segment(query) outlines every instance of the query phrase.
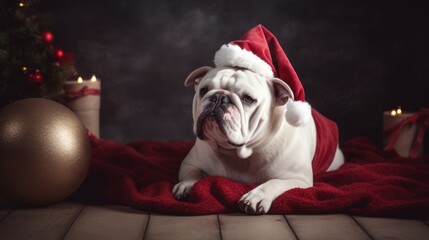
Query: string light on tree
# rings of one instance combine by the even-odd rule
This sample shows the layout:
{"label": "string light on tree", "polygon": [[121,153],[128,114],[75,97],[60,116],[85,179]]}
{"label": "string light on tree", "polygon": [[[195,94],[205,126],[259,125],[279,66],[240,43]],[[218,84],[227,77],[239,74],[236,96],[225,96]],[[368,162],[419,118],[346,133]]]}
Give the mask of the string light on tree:
{"label": "string light on tree", "polygon": [[18,6],[21,7],[28,7],[37,5],[40,0],[21,0],[19,1],[18,2]]}
{"label": "string light on tree", "polygon": [[39,72],[41,71],[37,70],[33,73],[31,73],[29,74],[29,78],[28,80],[30,84],[35,85],[39,85],[43,83],[43,75]]}

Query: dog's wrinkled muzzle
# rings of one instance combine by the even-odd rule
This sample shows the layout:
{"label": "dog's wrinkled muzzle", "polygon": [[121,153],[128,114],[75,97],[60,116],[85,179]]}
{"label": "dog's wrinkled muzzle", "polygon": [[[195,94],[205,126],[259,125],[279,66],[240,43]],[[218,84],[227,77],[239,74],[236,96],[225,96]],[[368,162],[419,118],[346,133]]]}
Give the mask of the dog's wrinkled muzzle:
{"label": "dog's wrinkled muzzle", "polygon": [[197,121],[197,135],[199,139],[206,140],[207,138],[204,132],[204,125],[207,120],[212,119],[217,123],[220,128],[218,129],[224,134],[226,134],[222,126],[224,125],[225,121],[224,117],[227,112],[231,104],[231,99],[227,95],[223,94],[214,94],[207,99],[208,102],[204,108]]}

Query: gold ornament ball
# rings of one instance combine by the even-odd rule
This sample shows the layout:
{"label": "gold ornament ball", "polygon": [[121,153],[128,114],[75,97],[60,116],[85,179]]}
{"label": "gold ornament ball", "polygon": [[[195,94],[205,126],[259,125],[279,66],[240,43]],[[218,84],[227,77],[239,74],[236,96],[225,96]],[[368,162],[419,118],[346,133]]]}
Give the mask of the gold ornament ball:
{"label": "gold ornament ball", "polygon": [[0,110],[0,195],[13,203],[28,205],[42,205],[51,204],[63,200],[75,192],[83,182],[89,170],[91,155],[91,145],[85,129],[80,121],[74,113],[66,107],[54,101],[40,98],[30,98],[11,103]]}

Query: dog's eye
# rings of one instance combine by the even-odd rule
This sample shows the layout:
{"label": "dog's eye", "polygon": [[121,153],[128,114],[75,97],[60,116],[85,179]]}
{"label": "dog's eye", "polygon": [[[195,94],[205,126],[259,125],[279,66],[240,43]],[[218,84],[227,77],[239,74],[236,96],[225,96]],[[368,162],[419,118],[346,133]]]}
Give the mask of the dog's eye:
{"label": "dog's eye", "polygon": [[243,95],[241,99],[246,103],[251,104],[255,102],[257,102],[255,101],[257,100],[252,97],[246,94],[244,95]]}
{"label": "dog's eye", "polygon": [[202,97],[208,92],[208,87],[205,87],[201,88],[199,92],[201,98]]}

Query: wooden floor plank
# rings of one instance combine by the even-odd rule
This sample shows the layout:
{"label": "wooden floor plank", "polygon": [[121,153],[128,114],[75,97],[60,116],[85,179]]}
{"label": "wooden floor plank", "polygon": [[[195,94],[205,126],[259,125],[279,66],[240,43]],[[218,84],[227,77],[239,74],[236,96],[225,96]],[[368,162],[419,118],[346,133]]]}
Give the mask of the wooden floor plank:
{"label": "wooden floor plank", "polygon": [[8,203],[1,195],[0,198],[0,223],[11,211],[10,206],[9,208]]}
{"label": "wooden floor plank", "polygon": [[12,211],[8,209],[7,209],[0,209],[0,222]]}
{"label": "wooden floor plank", "polygon": [[328,239],[332,240],[337,239],[371,239],[365,232],[350,216],[346,215],[338,214],[332,215],[286,215],[285,217],[300,240],[313,239]]}
{"label": "wooden floor plank", "polygon": [[423,239],[429,239],[429,227],[424,222],[416,220],[396,219],[379,218],[359,217],[354,217],[359,224],[366,229],[367,232],[375,239],[416,239],[414,240]]}
{"label": "wooden floor plank", "polygon": [[116,239],[127,240],[129,239],[142,240],[148,218],[148,214],[128,207],[116,206],[85,206],[66,235],[64,239],[69,240],[73,239],[86,240],[101,239],[105,240]]}
{"label": "wooden floor plank", "polygon": [[158,240],[169,239],[179,240],[186,239],[203,239],[205,240],[220,239],[219,227],[218,223],[218,219],[217,215],[191,216],[171,216],[155,214],[151,214],[149,220],[148,227],[146,231],[145,239],[150,240],[154,239]]}
{"label": "wooden floor plank", "polygon": [[77,215],[80,211],[83,205],[71,203],[62,203],[42,208],[20,209],[14,209],[4,220],[0,222],[0,239],[4,240],[11,239],[41,239],[46,240],[53,239],[57,240],[62,238]]}
{"label": "wooden floor plank", "polygon": [[271,240],[278,239],[296,239],[295,235],[283,216],[284,215],[271,215],[251,216],[243,214],[223,214],[219,216],[222,239],[225,240],[237,240],[244,239],[242,240],[257,239]]}

